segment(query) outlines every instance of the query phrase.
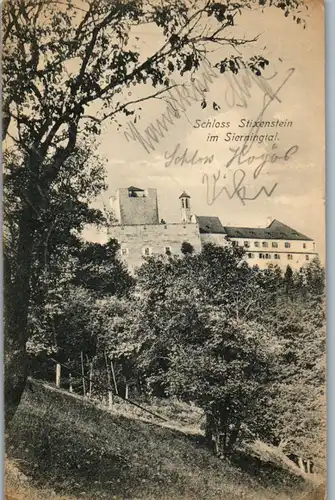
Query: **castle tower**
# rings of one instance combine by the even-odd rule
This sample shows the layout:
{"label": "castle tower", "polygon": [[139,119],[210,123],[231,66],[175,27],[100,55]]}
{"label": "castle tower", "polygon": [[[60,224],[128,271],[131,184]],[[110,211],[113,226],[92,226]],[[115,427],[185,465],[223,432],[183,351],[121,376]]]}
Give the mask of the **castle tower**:
{"label": "castle tower", "polygon": [[159,219],[157,193],[157,189],[143,189],[131,186],[128,188],[121,188],[116,191],[116,196],[111,198],[111,201],[116,219],[118,220],[118,224],[124,225],[159,224]]}
{"label": "castle tower", "polygon": [[186,222],[187,223],[191,221],[191,211],[190,196],[184,191],[179,198],[180,199],[181,207],[181,214],[182,222]]}

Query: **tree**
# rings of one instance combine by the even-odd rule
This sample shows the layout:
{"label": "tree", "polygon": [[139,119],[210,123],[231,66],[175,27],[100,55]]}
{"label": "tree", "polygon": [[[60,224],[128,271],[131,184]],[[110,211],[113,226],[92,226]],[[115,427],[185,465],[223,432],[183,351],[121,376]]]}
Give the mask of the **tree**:
{"label": "tree", "polygon": [[130,275],[124,263],[120,260],[119,255],[120,246],[117,241],[110,238],[106,244],[90,243],[84,244],[77,254],[78,261],[72,282],[75,285],[81,286],[96,293],[101,299],[107,295],[115,295],[119,296],[126,295],[133,285],[135,281]]}
{"label": "tree", "polygon": [[[295,273],[291,271],[287,272],[284,278],[285,287],[278,287],[276,300],[269,304],[263,316],[265,327],[271,330],[282,348],[278,354],[275,380],[268,394],[267,410],[264,422],[267,426],[267,438],[285,452],[299,457],[300,466],[303,467],[303,459],[312,460],[317,467],[323,469],[325,458],[325,431],[325,373],[326,351],[324,290],[324,270],[317,259]],[[290,293],[286,294],[288,282]]]}
{"label": "tree", "polygon": [[186,242],[183,242],[181,246],[181,250],[182,254],[186,255],[191,254],[193,254],[195,249],[194,248],[190,243],[185,241]]}
{"label": "tree", "polygon": [[[19,401],[20,391],[13,391],[13,383],[22,389],[27,371],[26,342],[31,334],[41,339],[41,331],[45,329],[44,335],[51,335],[53,331],[49,316],[50,311],[57,303],[66,283],[72,278],[76,265],[76,255],[82,245],[80,233],[87,224],[105,225],[105,215],[99,210],[91,208],[90,204],[102,190],[106,189],[104,164],[94,152],[92,141],[85,140],[76,147],[73,155],[67,159],[59,170],[59,174],[47,191],[41,193],[42,201],[38,208],[32,207],[36,216],[34,237],[30,247],[31,254],[29,286],[29,306],[26,321],[26,329],[24,337],[22,330],[18,336],[11,330],[19,319],[13,316],[20,303],[12,302],[17,300],[15,293],[15,281],[23,271],[19,256],[19,227],[22,214],[22,201],[27,183],[26,171],[21,167],[19,151],[16,146],[5,152],[6,160],[4,178],[5,201],[4,205],[5,219],[5,257],[7,264],[8,282],[6,286],[5,318],[6,326],[5,345],[7,373],[6,382],[6,390],[9,394],[9,413],[11,405],[15,411],[15,404],[10,404],[11,399]],[[22,284],[23,291],[26,284]]]}
{"label": "tree", "polygon": [[202,252],[188,257],[150,257],[138,271],[131,320],[122,336],[128,346],[133,346],[132,356],[140,376],[144,378],[150,394],[162,397],[176,395],[188,402],[192,401],[204,409],[207,420],[207,437],[215,437],[218,452],[230,453],[246,427],[253,429],[256,425],[253,418],[254,409],[259,403],[265,387],[270,379],[278,342],[273,342],[265,328],[257,321],[264,306],[265,290],[260,287],[256,277],[261,271],[251,270],[243,260],[243,249],[231,247],[220,248],[214,245],[205,245]]}
{"label": "tree", "polygon": [[[232,36],[236,16],[254,5],[245,0],[228,4],[213,1],[189,2],[174,1],[164,5],[131,0],[112,2],[108,0],[58,1],[19,0],[15,2],[7,1],[3,8],[3,137],[7,140],[6,149],[15,146],[19,163],[16,170],[15,191],[20,207],[17,217],[17,240],[15,246],[15,264],[14,269],[5,249],[6,318],[5,373],[6,422],[13,416],[25,385],[25,347],[28,337],[28,316],[32,284],[33,250],[38,233],[38,218],[43,206],[45,196],[58,178],[66,161],[74,157],[79,140],[93,134],[99,134],[102,122],[116,119],[119,114],[134,115],[134,106],[147,99],[161,96],[175,85],[170,83],[170,76],[175,72],[181,74],[198,70],[212,48],[227,44],[233,48],[243,47],[249,40]],[[142,57],[140,48],[131,42],[132,28],[152,22],[163,36],[162,44],[147,57]],[[236,55],[214,62],[221,72],[228,70],[236,72],[246,63],[258,76],[268,62],[262,57],[253,57],[249,62]],[[259,0],[260,6],[273,5],[283,10],[286,15],[300,6],[300,0],[276,1]],[[129,89],[134,85],[140,85],[149,83],[144,96],[133,100],[128,98]]]}

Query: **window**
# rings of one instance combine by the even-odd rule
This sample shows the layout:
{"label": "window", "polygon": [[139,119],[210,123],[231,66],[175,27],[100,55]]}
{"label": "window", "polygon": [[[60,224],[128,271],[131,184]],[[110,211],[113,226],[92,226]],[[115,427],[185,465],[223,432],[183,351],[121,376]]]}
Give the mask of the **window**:
{"label": "window", "polygon": [[266,242],[262,242],[262,246],[263,248],[267,248],[268,247],[268,243]]}
{"label": "window", "polygon": [[244,247],[249,248],[250,244],[248,241],[244,241]]}
{"label": "window", "polygon": [[274,248],[278,248],[278,243],[276,242],[272,242],[272,247]]}
{"label": "window", "polygon": [[238,245],[238,242],[236,241],[232,241],[232,245],[235,247],[239,246]]}
{"label": "window", "polygon": [[188,210],[189,206],[189,200],[187,199],[185,199],[185,206]]}
{"label": "window", "polygon": [[305,254],[307,255],[305,256],[307,261],[309,260],[309,255]]}
{"label": "window", "polygon": [[257,249],[260,245],[258,241],[255,241],[254,244],[254,245]]}
{"label": "window", "polygon": [[248,253],[248,258],[254,258],[254,254],[252,253]]}
{"label": "window", "polygon": [[183,197],[181,201],[182,201],[182,208],[185,208],[185,200]]}
{"label": "window", "polygon": [[287,256],[288,260],[293,260],[293,255],[292,254],[288,254]]}
{"label": "window", "polygon": [[290,248],[291,246],[292,245],[288,242],[285,242],[285,248]]}
{"label": "window", "polygon": [[121,248],[121,254],[124,255],[128,255],[129,251],[128,252],[128,248]]}
{"label": "window", "polygon": [[274,254],[274,259],[279,260],[280,258],[280,254]]}
{"label": "window", "polygon": [[303,243],[303,248],[306,249],[306,243]]}
{"label": "window", "polygon": [[165,249],[165,254],[167,255],[171,255],[171,248],[170,246],[166,246]]}
{"label": "window", "polygon": [[149,247],[144,247],[143,250],[143,255],[146,256],[150,256],[151,254],[151,248]]}
{"label": "window", "polygon": [[262,259],[264,258],[264,254],[263,253],[259,253],[259,258]]}
{"label": "window", "polygon": [[271,254],[266,253],[265,256],[266,259],[271,259]]}

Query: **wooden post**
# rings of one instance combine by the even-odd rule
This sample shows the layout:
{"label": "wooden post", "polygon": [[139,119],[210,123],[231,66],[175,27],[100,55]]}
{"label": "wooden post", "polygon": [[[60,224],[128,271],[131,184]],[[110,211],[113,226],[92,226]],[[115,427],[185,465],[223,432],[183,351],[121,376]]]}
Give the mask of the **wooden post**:
{"label": "wooden post", "polygon": [[72,380],[72,376],[70,372],[69,375],[69,392],[72,393],[73,391]]}
{"label": "wooden post", "polygon": [[109,390],[108,393],[108,409],[112,409],[113,403],[113,395],[111,390]]}
{"label": "wooden post", "polygon": [[108,385],[108,408],[111,409],[113,404],[113,398],[111,382],[110,371],[108,365],[108,361],[106,351],[104,351],[105,363],[107,377]]}
{"label": "wooden post", "polygon": [[83,353],[81,350],[81,361],[82,377],[83,388],[83,392],[84,398],[86,395],[86,390],[85,379],[84,364],[84,360]]}
{"label": "wooden post", "polygon": [[307,473],[310,474],[311,474],[311,462],[308,458],[307,460]]}
{"label": "wooden post", "polygon": [[115,391],[116,395],[118,395],[118,391],[116,379],[115,374],[114,368],[113,361],[111,361],[111,367],[113,378]]}
{"label": "wooden post", "polygon": [[61,376],[61,366],[58,362],[56,365],[56,387],[59,388],[60,388]]}
{"label": "wooden post", "polygon": [[305,467],[303,461],[304,460],[300,457],[298,457],[298,464],[300,469],[305,472]]}
{"label": "wooden post", "polygon": [[89,396],[90,398],[92,393],[93,379],[93,371],[94,357],[93,357],[90,365],[90,369],[89,382]]}

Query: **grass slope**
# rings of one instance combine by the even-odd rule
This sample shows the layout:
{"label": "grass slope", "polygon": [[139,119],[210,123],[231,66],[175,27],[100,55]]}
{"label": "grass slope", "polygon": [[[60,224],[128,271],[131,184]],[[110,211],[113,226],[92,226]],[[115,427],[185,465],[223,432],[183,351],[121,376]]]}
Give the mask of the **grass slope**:
{"label": "grass slope", "polygon": [[8,500],[23,498],[34,500],[54,498],[70,499],[161,500],[285,500],[299,498],[309,487],[304,479],[280,467],[244,456],[239,462],[233,463],[216,458],[205,447],[201,436],[134,418],[108,412],[88,404],[64,392],[48,390],[41,384],[30,382],[7,437],[6,450],[9,464],[15,464],[28,479],[27,484],[12,484],[12,474],[7,472]]}

